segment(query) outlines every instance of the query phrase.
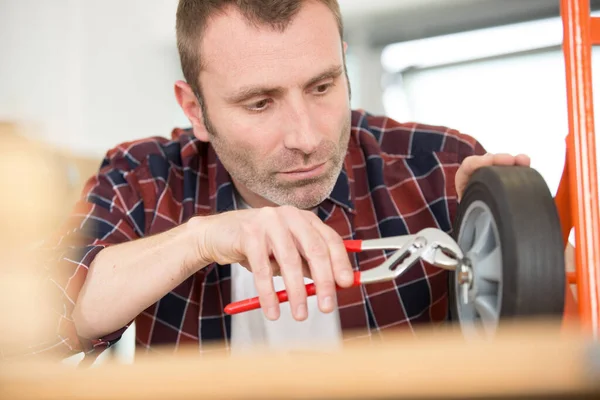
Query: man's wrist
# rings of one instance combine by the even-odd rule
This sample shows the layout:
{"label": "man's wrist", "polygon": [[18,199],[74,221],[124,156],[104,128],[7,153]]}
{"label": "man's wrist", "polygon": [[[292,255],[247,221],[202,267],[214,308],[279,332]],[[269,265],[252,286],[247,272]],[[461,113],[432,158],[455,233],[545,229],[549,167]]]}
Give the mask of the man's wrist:
{"label": "man's wrist", "polygon": [[208,248],[207,243],[208,232],[212,224],[213,216],[195,216],[186,222],[185,226],[184,235],[186,235],[186,241],[188,248],[192,250],[189,263],[193,268],[197,270],[201,269],[215,261]]}

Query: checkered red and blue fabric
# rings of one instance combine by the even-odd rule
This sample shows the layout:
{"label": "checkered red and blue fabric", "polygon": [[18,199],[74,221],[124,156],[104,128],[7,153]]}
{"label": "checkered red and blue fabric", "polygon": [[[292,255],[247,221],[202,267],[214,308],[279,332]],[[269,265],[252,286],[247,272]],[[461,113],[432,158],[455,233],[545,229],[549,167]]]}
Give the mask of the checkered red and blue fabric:
{"label": "checkered red and blue fabric", "polygon": [[[57,315],[57,335],[55,340],[34,347],[36,352],[59,350],[66,354],[84,351],[93,357],[118,340],[124,329],[92,342],[78,338],[70,316],[92,260],[105,247],[166,231],[197,215],[219,213],[235,209],[235,195],[230,177],[210,145],[195,138],[190,130],[174,129],[171,139],[156,137],[122,144],[108,152],[96,176],[90,178],[81,199],[58,237],[46,245],[57,262],[48,267],[47,282],[56,294],[56,301],[51,303]],[[318,208],[318,216],[344,239],[369,239],[410,234],[427,227],[436,227],[450,233],[457,204],[454,176],[462,160],[467,156],[485,153],[483,147],[472,137],[447,128],[414,123],[402,123],[355,109],[352,113],[352,132],[343,169],[332,193]],[[135,318],[137,342],[142,352],[163,345],[197,344],[200,349],[216,341],[227,348],[231,332],[231,318],[222,311],[231,300],[231,278],[229,265],[213,265],[199,271]],[[413,329],[417,323],[441,323],[447,316],[447,272],[420,261],[394,281],[356,287],[338,292],[339,315],[345,339],[357,334],[376,336],[388,328]],[[366,270],[379,264],[389,255],[382,251],[370,251],[350,255],[355,270]]]}

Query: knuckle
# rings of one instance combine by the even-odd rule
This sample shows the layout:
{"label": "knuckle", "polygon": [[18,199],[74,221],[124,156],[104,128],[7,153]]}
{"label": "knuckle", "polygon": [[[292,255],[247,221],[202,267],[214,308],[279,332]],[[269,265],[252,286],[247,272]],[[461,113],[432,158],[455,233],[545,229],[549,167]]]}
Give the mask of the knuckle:
{"label": "knuckle", "polygon": [[261,265],[259,266],[255,266],[252,270],[253,274],[259,279],[263,279],[265,280],[270,278],[272,274],[271,275],[271,270],[270,266],[265,265]]}
{"label": "knuckle", "polygon": [[309,223],[317,229],[320,230],[329,228],[332,232],[336,232],[335,231],[322,221],[316,213],[310,211],[306,211],[306,219],[307,217]]}
{"label": "knuckle", "polygon": [[333,229],[328,226],[326,226],[326,228],[323,233],[329,247],[335,247],[342,248],[345,246],[344,245],[342,237],[337,234]]}
{"label": "knuckle", "polygon": [[277,214],[276,210],[272,207],[263,207],[259,210],[258,215],[262,218],[274,218]]}
{"label": "knuckle", "polygon": [[321,221],[313,211],[307,210],[299,210],[300,215],[314,221],[314,220],[318,220],[320,223]]}
{"label": "knuckle", "polygon": [[294,207],[289,205],[283,205],[278,208],[278,209],[281,214],[286,216],[290,216],[293,215],[299,211]]}
{"label": "knuckle", "polygon": [[318,280],[316,283],[318,291],[323,292],[333,292],[336,290],[336,286],[333,280],[329,278],[325,278],[325,279]]}
{"label": "knuckle", "polygon": [[329,256],[329,252],[327,246],[321,241],[313,241],[307,246],[308,256],[311,257],[316,257],[320,258],[324,257]]}
{"label": "knuckle", "polygon": [[257,249],[261,249],[261,243],[258,235],[247,234],[242,238],[241,249],[240,247],[241,252],[245,255],[255,254]]}
{"label": "knuckle", "polygon": [[253,221],[247,221],[242,224],[242,231],[247,237],[254,238],[260,233],[261,226]]}
{"label": "knuckle", "polygon": [[302,266],[301,263],[300,257],[296,254],[289,252],[285,252],[282,256],[278,258],[278,262],[280,266],[281,269],[288,270],[291,268],[296,268],[301,269]]}
{"label": "knuckle", "polygon": [[260,236],[257,227],[248,225],[250,226],[244,226],[241,238],[244,243],[250,245],[257,245],[260,240]]}
{"label": "knuckle", "polygon": [[332,262],[335,270],[342,270],[350,268],[350,259],[347,253],[339,253],[332,255]]}

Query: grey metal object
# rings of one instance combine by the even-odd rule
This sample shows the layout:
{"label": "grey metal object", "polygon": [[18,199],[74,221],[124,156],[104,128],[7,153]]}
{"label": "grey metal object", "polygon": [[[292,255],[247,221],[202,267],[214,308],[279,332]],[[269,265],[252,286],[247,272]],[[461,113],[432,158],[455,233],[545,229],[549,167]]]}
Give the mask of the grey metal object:
{"label": "grey metal object", "polygon": [[387,260],[377,267],[367,271],[361,272],[361,283],[364,284],[391,280],[399,276],[420,259],[433,265],[448,270],[455,270],[464,257],[461,249],[450,235],[436,228],[426,228],[413,235],[399,236],[382,239],[366,240],[362,242],[362,250],[399,249],[387,259]]}
{"label": "grey metal object", "polygon": [[457,242],[464,252],[467,261],[456,268],[459,273],[455,274],[455,292],[462,294],[456,298],[459,322],[464,335],[468,337],[479,336],[492,336],[497,329],[501,310],[503,285],[502,256],[498,228],[489,207],[483,201],[474,201],[467,209],[459,231]]}
{"label": "grey metal object", "polygon": [[461,300],[465,305],[469,303],[469,292],[471,289],[473,281],[473,272],[470,263],[466,260],[457,267],[456,274],[457,283],[461,289]]}

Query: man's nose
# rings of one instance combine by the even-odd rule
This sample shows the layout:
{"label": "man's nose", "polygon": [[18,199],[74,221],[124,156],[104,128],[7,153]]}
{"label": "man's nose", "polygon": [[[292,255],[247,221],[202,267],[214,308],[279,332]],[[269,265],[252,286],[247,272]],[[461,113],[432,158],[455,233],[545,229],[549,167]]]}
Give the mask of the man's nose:
{"label": "man's nose", "polygon": [[297,150],[307,154],[315,153],[321,141],[320,137],[313,121],[309,107],[304,100],[299,100],[291,103],[289,106],[287,122],[287,130],[284,141],[285,147],[292,150]]}

